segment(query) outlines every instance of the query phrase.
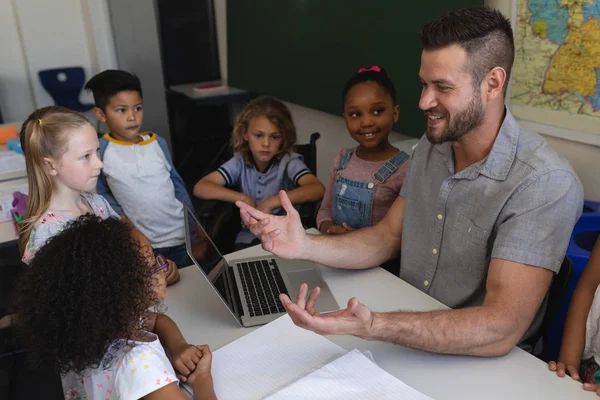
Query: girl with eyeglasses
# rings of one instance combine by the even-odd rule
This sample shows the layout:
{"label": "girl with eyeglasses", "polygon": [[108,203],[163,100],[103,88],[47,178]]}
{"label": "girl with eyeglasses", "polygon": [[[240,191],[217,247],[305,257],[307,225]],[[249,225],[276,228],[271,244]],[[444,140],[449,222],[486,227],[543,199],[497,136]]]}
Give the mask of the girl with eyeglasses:
{"label": "girl with eyeglasses", "polygon": [[162,302],[167,295],[166,272],[169,265],[162,256],[155,257],[147,239],[128,224],[115,218],[104,219],[87,214],[73,221],[46,242],[37,252],[18,287],[13,324],[27,346],[32,363],[39,368],[49,368],[78,376],[85,391],[64,393],[67,398],[105,399],[188,399],[178,386],[178,381],[186,381],[194,388],[194,399],[215,399],[211,371],[212,355],[207,345],[197,346],[188,344],[174,322],[164,314],[146,311]]}

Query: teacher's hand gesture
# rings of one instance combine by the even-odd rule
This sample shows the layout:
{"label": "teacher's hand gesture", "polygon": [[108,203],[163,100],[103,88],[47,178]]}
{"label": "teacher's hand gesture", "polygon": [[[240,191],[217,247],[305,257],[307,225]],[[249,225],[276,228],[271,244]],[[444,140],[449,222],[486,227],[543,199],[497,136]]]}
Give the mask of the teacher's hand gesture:
{"label": "teacher's hand gesture", "polygon": [[348,301],[347,308],[326,314],[322,315],[316,311],[314,306],[320,292],[320,288],[316,287],[306,299],[308,288],[305,283],[301,285],[295,304],[286,294],[280,294],[280,300],[293,321],[298,326],[322,335],[352,335],[363,338],[368,338],[373,321],[373,313],[368,307],[361,303],[354,297]]}
{"label": "teacher's hand gesture", "polygon": [[279,197],[281,204],[287,215],[283,216],[276,216],[262,212],[251,206],[241,201],[235,203],[239,208],[242,222],[255,236],[261,240],[263,249],[284,258],[292,259],[305,258],[306,247],[307,243],[307,236],[303,227],[298,213],[291,203],[285,191],[279,191]]}

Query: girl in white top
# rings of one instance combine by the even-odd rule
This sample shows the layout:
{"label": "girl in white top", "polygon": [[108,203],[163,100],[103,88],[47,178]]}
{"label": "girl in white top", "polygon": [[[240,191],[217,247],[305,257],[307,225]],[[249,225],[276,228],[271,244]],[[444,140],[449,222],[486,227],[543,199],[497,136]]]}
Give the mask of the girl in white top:
{"label": "girl in white top", "polygon": [[[89,213],[103,218],[120,217],[103,197],[94,193],[99,175],[103,166],[99,156],[99,142],[96,131],[87,118],[82,114],[63,107],[51,106],[35,110],[22,125],[20,137],[21,143],[25,155],[28,181],[28,201],[23,223],[19,233],[19,248],[24,262],[29,263],[35,255],[38,248],[42,246],[50,237],[63,230],[66,224],[81,215]],[[179,279],[179,275],[174,263],[169,263],[168,283],[172,283]]]}
{"label": "girl in white top", "polygon": [[162,256],[155,257],[146,238],[126,223],[114,218],[103,219],[87,214],[71,222],[39,249],[18,289],[17,314],[14,318],[15,325],[29,347],[28,352],[37,366],[78,374],[86,393],[67,394],[91,400],[178,399],[184,400],[188,397],[178,388],[178,381],[186,381],[193,387],[195,399],[215,399],[211,373],[211,354],[208,346],[189,346],[173,321],[165,315],[147,312],[148,308],[161,302],[166,296],[166,271],[168,265]]}
{"label": "girl in white top", "polygon": [[600,396],[600,237],[595,245],[590,257],[573,293],[565,323],[565,327],[558,361],[549,361],[549,369],[561,377],[568,375],[573,379],[583,383],[583,390],[594,391]]}

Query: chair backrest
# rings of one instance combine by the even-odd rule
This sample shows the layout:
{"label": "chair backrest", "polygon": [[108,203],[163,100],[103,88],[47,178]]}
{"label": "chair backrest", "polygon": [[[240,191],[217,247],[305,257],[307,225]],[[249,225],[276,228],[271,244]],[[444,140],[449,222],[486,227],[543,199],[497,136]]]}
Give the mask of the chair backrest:
{"label": "chair backrest", "polygon": [[567,256],[565,256],[559,272],[554,278],[549,289],[547,306],[543,321],[542,322],[541,330],[542,334],[546,331],[557,314],[561,307],[569,287],[572,277],[573,277],[574,267],[572,260]]}
{"label": "chair backrest", "polygon": [[64,68],[41,70],[38,73],[42,85],[53,99],[56,105],[63,106],[76,111],[83,112],[87,111],[93,108],[94,104],[82,104],[79,100],[80,93],[85,83],[85,73],[83,67],[70,67]]}
{"label": "chair backrest", "polygon": [[[559,312],[566,296],[574,273],[574,266],[572,260],[567,256],[565,256],[558,274],[553,279],[548,292],[548,299],[544,316],[541,325],[536,334],[523,342],[530,347],[536,356],[540,357],[545,360],[549,349],[548,336],[549,329],[553,321]],[[543,341],[542,354],[536,354],[536,346],[541,338]]]}
{"label": "chair backrest", "polygon": [[307,144],[296,145],[296,153],[303,155],[305,165],[316,175],[317,173],[317,153],[316,142],[320,137],[320,133],[315,132],[311,134],[309,143]]}
{"label": "chair backrest", "polygon": [[[296,152],[303,156],[305,165],[310,169],[315,176],[317,175],[317,151],[316,142],[320,137],[320,133],[316,132],[311,134],[309,143],[307,144],[296,145]],[[304,227],[307,228],[316,227],[316,215],[320,206],[320,201],[314,202],[301,204],[296,207],[300,215]]]}

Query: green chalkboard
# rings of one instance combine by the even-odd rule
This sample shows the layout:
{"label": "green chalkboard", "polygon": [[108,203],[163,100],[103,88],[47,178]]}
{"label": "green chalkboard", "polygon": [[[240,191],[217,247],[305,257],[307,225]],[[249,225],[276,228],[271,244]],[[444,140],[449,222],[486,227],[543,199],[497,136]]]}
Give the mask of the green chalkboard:
{"label": "green chalkboard", "polygon": [[400,119],[394,130],[417,137],[423,133],[425,117],[418,107],[420,88],[418,74],[422,49],[418,37],[419,29],[424,22],[434,18],[453,8],[484,4],[482,0],[237,0],[227,0],[228,70],[229,85],[262,94],[272,95],[286,101],[340,115],[342,111],[341,92],[345,83],[359,67],[375,64],[385,67],[396,86],[398,102],[400,106]]}

